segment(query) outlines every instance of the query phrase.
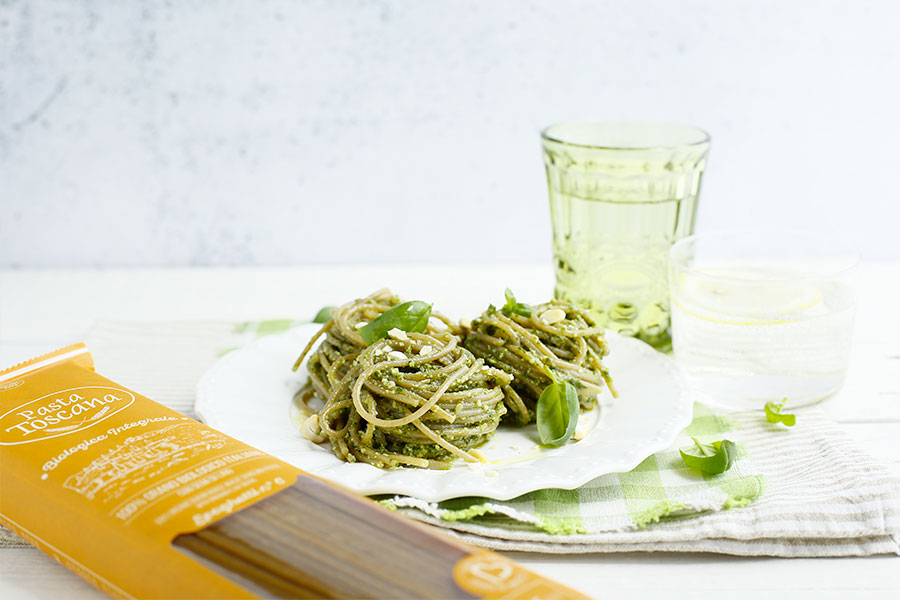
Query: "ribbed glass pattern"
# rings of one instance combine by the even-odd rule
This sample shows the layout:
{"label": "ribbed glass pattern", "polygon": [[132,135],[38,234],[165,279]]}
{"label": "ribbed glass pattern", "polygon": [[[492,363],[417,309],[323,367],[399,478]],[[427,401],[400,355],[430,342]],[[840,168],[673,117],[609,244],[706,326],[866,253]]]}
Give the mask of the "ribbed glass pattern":
{"label": "ribbed glass pattern", "polygon": [[[622,334],[635,336],[663,350],[670,346],[670,323],[667,280],[667,253],[671,244],[693,232],[699,189],[709,146],[708,137],[698,130],[662,124],[632,123],[586,123],[595,145],[585,145],[586,135],[577,135],[577,125],[553,126],[544,131],[543,146],[550,200],[556,279],[555,297],[586,306],[595,312],[601,324]],[[669,142],[685,139],[684,145],[604,148],[603,135],[628,147],[629,129],[634,131],[631,139],[643,140],[656,138]],[[567,143],[566,136],[580,143]]]}

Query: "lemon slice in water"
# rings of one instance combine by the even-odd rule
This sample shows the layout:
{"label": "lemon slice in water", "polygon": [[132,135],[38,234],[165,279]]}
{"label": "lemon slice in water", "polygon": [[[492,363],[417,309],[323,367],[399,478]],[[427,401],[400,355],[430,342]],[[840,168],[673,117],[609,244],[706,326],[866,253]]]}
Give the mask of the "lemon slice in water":
{"label": "lemon slice in water", "polygon": [[820,287],[810,283],[772,282],[755,281],[751,276],[737,280],[724,281],[688,274],[681,274],[677,293],[674,300],[682,310],[702,319],[721,322],[757,324],[761,322],[774,323],[799,320],[810,316],[809,312],[822,303],[823,297]]}

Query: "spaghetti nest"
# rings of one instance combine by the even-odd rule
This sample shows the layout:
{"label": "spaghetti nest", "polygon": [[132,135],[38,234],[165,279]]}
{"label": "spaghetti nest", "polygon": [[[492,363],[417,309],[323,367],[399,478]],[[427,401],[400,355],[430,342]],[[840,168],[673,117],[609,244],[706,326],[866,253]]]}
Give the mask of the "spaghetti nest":
{"label": "spaghetti nest", "polygon": [[606,386],[615,397],[616,393],[608,371],[600,360],[609,353],[602,328],[597,326],[587,311],[564,302],[553,301],[530,308],[528,316],[491,307],[475,320],[465,335],[463,346],[490,365],[514,376],[512,383],[504,388],[507,407],[520,423],[527,423],[535,419],[535,405],[543,390],[554,381],[569,381],[577,390],[582,409],[589,410],[596,404],[596,396]]}
{"label": "spaghetti nest", "polygon": [[[381,291],[331,310],[331,318],[308,344],[294,365],[295,371],[307,356],[308,383],[296,394],[297,403],[306,419],[301,427],[302,434],[314,442],[328,441],[338,458],[350,462],[365,462],[383,468],[407,465],[431,468],[449,468],[454,459],[477,461],[468,451],[490,438],[506,411],[503,388],[509,385],[512,376],[488,366],[459,345],[458,328],[442,315],[433,312],[423,332],[415,334],[393,329],[388,337],[368,346],[358,330],[403,302],[388,290]],[[321,411],[314,411],[307,404],[314,396],[325,402]],[[324,336],[320,345],[311,353],[313,346]]]}
{"label": "spaghetti nest", "polygon": [[507,374],[488,366],[458,344],[458,338],[448,331],[434,334],[401,332],[377,342],[360,352],[343,376],[332,388],[323,408],[317,415],[318,434],[329,441],[336,455],[347,462],[365,462],[383,468],[405,465],[432,468],[449,468],[453,460],[461,458],[472,463],[478,460],[467,451],[489,440],[506,412],[503,389],[513,379]]}

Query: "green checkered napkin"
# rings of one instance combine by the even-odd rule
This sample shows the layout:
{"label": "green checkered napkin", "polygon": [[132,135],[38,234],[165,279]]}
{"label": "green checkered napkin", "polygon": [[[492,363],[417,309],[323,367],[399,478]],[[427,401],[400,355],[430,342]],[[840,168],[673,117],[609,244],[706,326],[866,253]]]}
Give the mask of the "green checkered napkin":
{"label": "green checkered napkin", "polygon": [[477,497],[458,498],[436,503],[429,503],[416,498],[400,496],[380,500],[389,508],[411,509],[447,522],[472,522],[481,526],[511,530],[540,530],[553,536],[639,529],[662,520],[681,519],[707,512],[743,506],[759,498],[765,490],[765,478],[753,470],[744,447],[739,445],[739,456],[734,467],[722,475],[708,476],[686,467],[677,448],[692,445],[691,435],[706,443],[722,439],[737,426],[736,421],[714,414],[707,406],[697,403],[694,408],[694,419],[670,449],[650,456],[631,472],[604,475],[575,490],[547,489],[529,493],[511,500],[500,501]]}

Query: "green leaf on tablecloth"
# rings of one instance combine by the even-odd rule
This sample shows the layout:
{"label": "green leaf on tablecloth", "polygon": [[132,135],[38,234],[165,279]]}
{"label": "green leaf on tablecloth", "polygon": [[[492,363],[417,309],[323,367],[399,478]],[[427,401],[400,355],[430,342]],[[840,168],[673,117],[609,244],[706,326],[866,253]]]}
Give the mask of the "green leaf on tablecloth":
{"label": "green leaf on tablecloth", "polygon": [[796,416],[793,414],[782,413],[782,410],[788,398],[784,398],[781,402],[777,403],[770,401],[765,403],[764,410],[767,421],[771,423],[782,423],[789,427],[794,426],[796,422]]}
{"label": "green leaf on tablecloth", "polygon": [[730,469],[737,457],[737,448],[733,441],[727,440],[715,441],[709,444],[703,444],[696,438],[692,438],[695,445],[680,448],[680,452],[683,462],[690,467],[706,474],[715,475],[723,473]]}

